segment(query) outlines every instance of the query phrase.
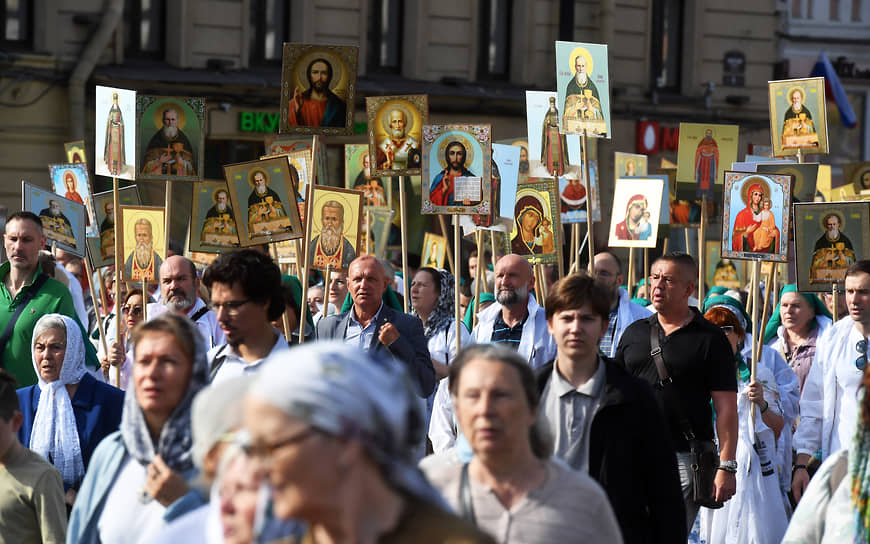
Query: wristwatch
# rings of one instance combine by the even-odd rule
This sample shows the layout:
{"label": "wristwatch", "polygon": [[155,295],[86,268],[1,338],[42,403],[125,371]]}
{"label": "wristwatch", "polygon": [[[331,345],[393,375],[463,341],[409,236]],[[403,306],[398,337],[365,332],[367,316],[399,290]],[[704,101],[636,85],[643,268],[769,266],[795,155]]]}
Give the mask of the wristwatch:
{"label": "wristwatch", "polygon": [[720,461],[719,469],[720,469],[733,474],[737,472],[738,464],[736,460],[728,460],[724,461]]}

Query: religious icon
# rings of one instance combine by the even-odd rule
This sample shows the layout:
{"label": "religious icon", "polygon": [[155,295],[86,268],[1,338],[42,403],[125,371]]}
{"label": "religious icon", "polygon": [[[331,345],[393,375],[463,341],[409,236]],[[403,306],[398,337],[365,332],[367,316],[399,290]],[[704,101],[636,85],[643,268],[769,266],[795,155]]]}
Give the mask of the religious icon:
{"label": "religious icon", "polygon": [[856,194],[870,195],[870,162],[858,162],[856,163],[847,163],[843,165],[843,179],[847,184],[851,184]]}
{"label": "religious icon", "polygon": [[313,269],[326,270],[330,265],[336,270],[347,270],[348,266],[356,257],[362,229],[363,194],[358,191],[329,187],[315,186],[312,211],[311,239],[307,249],[309,264]]}
{"label": "religious icon", "polygon": [[83,139],[71,142],[65,142],[64,147],[67,158],[67,162],[71,164],[80,163],[86,163],[85,145]]}
{"label": "religious icon", "polygon": [[374,177],[374,172],[370,158],[370,147],[362,144],[345,144],[345,188],[361,191],[364,195],[364,207],[369,208],[389,208],[391,204],[392,190],[390,178],[384,178]]}
{"label": "religious icon", "polygon": [[395,215],[395,211],[391,209],[370,209],[365,211],[364,215],[366,227],[363,234],[367,234],[368,242],[373,248],[372,254],[379,259],[385,258],[387,244],[389,240],[393,219]]}
{"label": "religious icon", "polygon": [[423,129],[423,163],[422,214],[489,214],[491,209],[491,125],[425,125]]}
{"label": "religious icon", "polygon": [[244,247],[277,241],[299,238],[304,236],[299,213],[296,183],[300,183],[293,174],[290,160],[285,156],[277,156],[254,161],[223,166],[236,228],[238,232],[240,245]]}
{"label": "religious icon", "polygon": [[136,91],[98,86],[96,86],[95,174],[99,175],[130,180],[135,180],[135,167],[134,169],[136,142],[135,123]]}
{"label": "religious icon", "polygon": [[780,174],[766,174],[726,171],[725,176],[722,256],[726,258],[786,262],[787,256],[792,177]]}
{"label": "religious icon", "polygon": [[280,133],[328,134],[333,135],[352,133],[357,63],[359,47],[353,46],[319,45],[285,43],[283,52]]}
{"label": "religious icon", "polygon": [[557,262],[561,248],[561,225],[556,197],[556,181],[551,179],[527,183],[518,188],[514,208],[514,222],[510,236],[510,251],[528,260],[534,264]]}
{"label": "religious icon", "polygon": [[816,185],[820,170],[820,163],[791,163],[777,162],[775,163],[756,163],[756,172],[761,173],[769,173],[789,175],[794,176],[794,181],[792,189],[792,202],[810,202],[814,201],[817,188]]}
{"label": "religious icon", "polygon": [[659,221],[662,208],[661,204],[664,185],[663,180],[653,178],[645,179],[617,179],[615,186],[609,240],[608,244],[612,247],[656,247]]}
{"label": "religious icon", "polygon": [[556,41],[556,69],[558,101],[563,107],[561,113],[561,124],[562,132],[568,134],[579,134],[585,132],[589,136],[610,138],[610,107],[607,45]]}
{"label": "religious icon", "polygon": [[519,172],[522,162],[522,147],[495,143],[492,144],[493,176],[494,178],[496,169],[498,170],[498,181],[493,183],[493,216],[512,222],[513,216],[513,205],[518,185]]}
{"label": "religious icon", "polygon": [[427,267],[439,269],[444,268],[447,244],[447,241],[445,237],[426,232],[424,236],[423,247],[423,253],[421,259],[421,267]]}
{"label": "religious icon", "polygon": [[554,172],[560,177],[565,176],[579,179],[582,175],[580,171],[581,160],[580,139],[576,134],[564,135],[559,133],[558,124],[553,125],[554,121],[558,122],[558,110],[555,115],[552,110],[556,108],[557,92],[526,91],[526,110],[528,137],[528,158],[524,159],[528,162],[528,177],[535,178],[555,177]]}
{"label": "religious icon", "polygon": [[97,236],[97,226],[91,194],[87,165],[83,162],[73,164],[49,164],[49,171],[52,184],[55,193],[75,202],[82,204],[86,207],[87,236]]}
{"label": "religious icon", "polygon": [[165,209],[161,207],[121,206],[119,213],[120,238],[122,242],[122,255],[124,259],[124,265],[122,277],[124,281],[143,282],[159,282],[159,268],[166,257],[167,247],[167,241],[164,230],[165,222]]}
{"label": "religious icon", "polygon": [[870,221],[870,202],[837,202],[833,203],[798,203],[794,205],[797,284],[801,291],[830,292],[834,283],[842,284],[845,280],[846,271],[852,263],[870,257],[870,235],[867,230],[867,226]]}
{"label": "religious icon", "polygon": [[705,260],[704,260],[706,271],[705,276],[707,285],[739,290],[742,286],[740,273],[734,261],[720,257],[720,241],[705,241],[704,247],[705,251]]}
{"label": "religious icon", "polygon": [[313,173],[311,165],[311,151],[302,150],[264,156],[260,157],[260,160],[275,158],[285,158],[289,164],[289,172],[291,181],[296,193],[297,206],[300,218],[304,223],[306,211],[306,200],[308,193],[308,185]]}
{"label": "religious icon", "polygon": [[227,186],[225,181],[204,181],[194,186],[189,246],[192,251],[218,253],[228,248],[239,248],[238,230],[236,226]]}
{"label": "religious icon", "polygon": [[204,166],[205,103],[202,98],[146,96],[140,95],[137,99],[138,135],[137,169],[139,179],[164,180],[183,180],[196,181],[201,180]]}
{"label": "religious icon", "polygon": [[739,126],[733,125],[680,123],[678,156],[677,181],[695,185],[695,197],[699,199],[706,196],[707,200],[712,200],[721,188],[723,172],[737,159]]}
{"label": "religious icon", "polygon": [[[115,219],[113,191],[107,191],[93,195],[96,222],[98,226],[99,242],[97,246],[98,251],[91,251],[91,258],[95,268],[114,264],[115,254]],[[120,206],[137,206],[141,203],[136,186],[121,187],[118,192]]]}
{"label": "religious icon", "polygon": [[825,94],[825,81],[823,77],[774,81],[768,83],[769,95],[770,123],[774,156],[795,155],[800,149],[802,153],[823,154],[828,152]]}
{"label": "religious icon", "polygon": [[368,136],[373,174],[379,176],[420,175],[422,163],[422,127],[428,123],[428,97],[424,95],[370,97],[366,99],[369,131]]}
{"label": "religious icon", "polygon": [[44,234],[48,240],[57,243],[57,247],[75,255],[84,258],[86,250],[86,235],[85,231],[86,217],[85,207],[81,203],[61,197],[56,194],[22,181],[22,209],[36,213],[42,222]]}
{"label": "religious icon", "polygon": [[621,152],[614,152],[614,169],[615,174],[614,179],[629,177],[646,176],[647,170],[648,156],[641,154],[636,154]]}

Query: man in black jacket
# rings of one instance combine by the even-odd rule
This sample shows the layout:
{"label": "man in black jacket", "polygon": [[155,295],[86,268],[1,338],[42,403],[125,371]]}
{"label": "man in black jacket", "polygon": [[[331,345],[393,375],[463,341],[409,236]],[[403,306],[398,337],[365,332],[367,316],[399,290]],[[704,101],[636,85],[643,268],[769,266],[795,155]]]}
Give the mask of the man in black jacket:
{"label": "man in black jacket", "polygon": [[606,290],[585,275],[571,275],[553,286],[546,300],[548,328],[558,347],[556,359],[538,370],[538,385],[542,395],[538,419],[550,430],[554,440],[554,454],[577,470],[586,472],[600,483],[606,491],[621,528],[625,543],[666,543],[686,541],[685,510],[675,456],[666,424],[650,387],[598,352],[598,344],[607,329],[610,302]]}

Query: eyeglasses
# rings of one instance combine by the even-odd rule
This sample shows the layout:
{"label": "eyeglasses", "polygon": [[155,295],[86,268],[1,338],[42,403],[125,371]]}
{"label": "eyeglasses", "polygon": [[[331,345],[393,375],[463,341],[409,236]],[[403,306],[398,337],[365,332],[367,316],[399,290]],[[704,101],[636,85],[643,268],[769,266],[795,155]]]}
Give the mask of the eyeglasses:
{"label": "eyeglasses", "polygon": [[222,303],[213,303],[212,306],[213,310],[217,313],[224,309],[228,315],[232,317],[238,315],[241,307],[252,301],[249,299],[238,301],[229,301]]}
{"label": "eyeglasses", "polygon": [[122,314],[127,315],[129,314],[135,317],[141,316],[143,312],[143,307],[139,305],[133,306],[125,305],[121,307]]}
{"label": "eyeglasses", "polygon": [[726,325],[725,326],[721,326],[720,328],[726,335],[734,332],[734,326]]}
{"label": "eyeglasses", "polygon": [[254,459],[259,459],[263,460],[272,458],[277,450],[286,447],[295,443],[299,443],[314,435],[315,430],[310,427],[302,431],[279,441],[269,444],[257,444],[253,443],[248,440],[240,440],[240,446],[246,455]]}
{"label": "eyeglasses", "polygon": [[863,371],[867,365],[867,340],[866,338],[856,343],[856,349],[859,353],[859,357],[854,361],[855,366],[859,371]]}

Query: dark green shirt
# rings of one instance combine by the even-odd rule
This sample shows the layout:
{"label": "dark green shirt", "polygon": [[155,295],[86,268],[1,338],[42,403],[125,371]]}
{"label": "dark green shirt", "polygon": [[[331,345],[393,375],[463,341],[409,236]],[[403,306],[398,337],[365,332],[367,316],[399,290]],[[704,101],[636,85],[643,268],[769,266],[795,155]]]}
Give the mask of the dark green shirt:
{"label": "dark green shirt", "polygon": [[[14,331],[2,354],[3,367],[16,377],[19,388],[37,384],[37,379],[32,360],[32,334],[36,323],[44,314],[57,313],[68,316],[78,322],[69,290],[61,283],[56,280],[49,278],[29,302],[15,324]],[[6,327],[27,288],[35,279],[39,270],[38,268],[25,286],[21,288],[13,299],[5,284],[5,280],[10,273],[11,265],[8,261],[0,265],[0,335]]]}

